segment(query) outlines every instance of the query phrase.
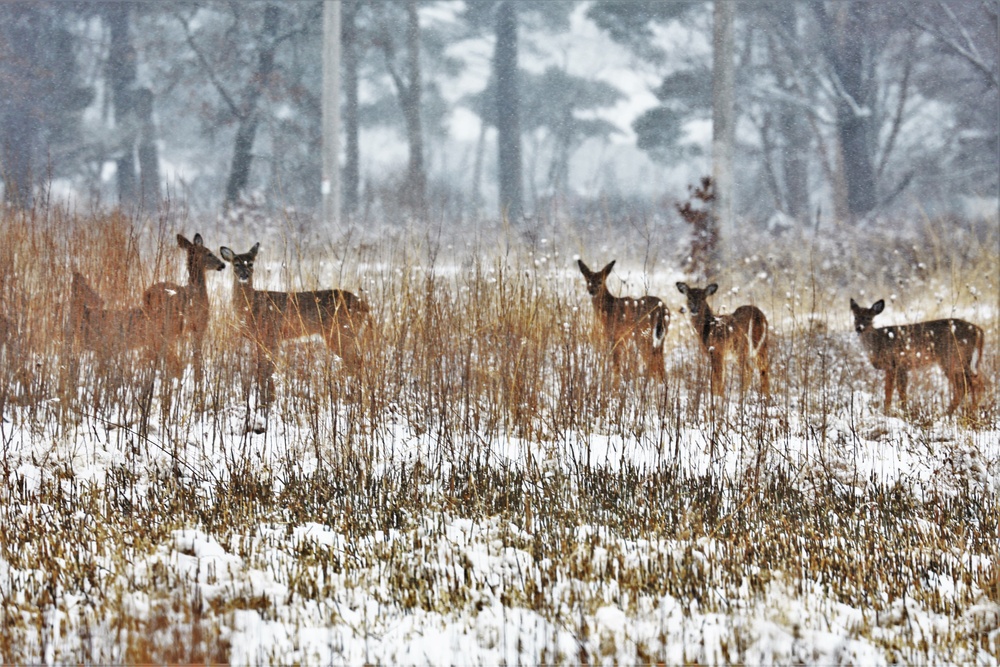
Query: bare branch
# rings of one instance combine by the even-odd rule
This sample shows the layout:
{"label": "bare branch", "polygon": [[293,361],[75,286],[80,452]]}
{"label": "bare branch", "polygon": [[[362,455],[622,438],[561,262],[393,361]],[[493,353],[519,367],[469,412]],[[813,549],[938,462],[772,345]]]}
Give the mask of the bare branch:
{"label": "bare branch", "polygon": [[[965,44],[946,34],[942,30],[919,19],[911,17],[910,20],[914,25],[935,38],[951,53],[965,60],[985,77],[987,86],[991,88],[1000,88],[1000,73],[983,60],[973,40],[952,10],[944,3],[939,1],[939,4],[957,28]],[[986,13],[996,24],[996,15],[986,9]]]}
{"label": "bare branch", "polygon": [[223,85],[212,66],[204,54],[195,41],[188,20],[180,12],[175,12],[174,15],[184,29],[185,37],[187,43],[207,74],[210,81],[232,113],[238,118],[242,118],[242,111],[230,95]]}
{"label": "bare branch", "polygon": [[882,154],[876,169],[876,181],[880,182],[884,170],[887,164],[902,125],[904,111],[908,96],[909,82],[913,64],[913,44],[916,40],[916,34],[911,34],[910,43],[902,50],[906,54],[903,75],[900,85],[899,94],[890,132],[883,149]]}

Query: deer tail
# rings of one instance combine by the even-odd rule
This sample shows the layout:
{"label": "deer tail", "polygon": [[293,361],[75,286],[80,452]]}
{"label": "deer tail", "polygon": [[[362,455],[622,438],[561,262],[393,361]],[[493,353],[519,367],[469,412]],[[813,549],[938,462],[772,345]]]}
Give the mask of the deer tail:
{"label": "deer tail", "polygon": [[758,357],[762,349],[765,345],[767,341],[768,331],[766,324],[763,327],[760,339],[755,345],[754,341],[753,330],[754,321],[752,317],[749,322],[747,334],[748,338],[748,348],[752,359]]}
{"label": "deer tail", "polygon": [[971,357],[969,363],[969,371],[972,376],[978,376],[978,365],[982,355],[984,340],[984,336],[981,330],[976,330],[976,340],[974,344]]}
{"label": "deer tail", "polygon": [[653,329],[652,342],[654,349],[661,347],[666,336],[668,325],[665,306],[662,305],[655,310],[655,320]]}

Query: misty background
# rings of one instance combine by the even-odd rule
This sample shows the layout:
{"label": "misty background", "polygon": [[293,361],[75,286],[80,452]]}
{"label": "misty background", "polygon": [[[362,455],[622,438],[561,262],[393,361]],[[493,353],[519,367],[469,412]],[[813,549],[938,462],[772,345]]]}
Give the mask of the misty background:
{"label": "misty background", "polygon": [[[712,167],[713,3],[609,0],[522,2],[511,0],[341,0],[341,199],[344,218],[365,225],[444,220],[465,225],[507,216],[519,226],[554,217],[676,215],[675,206]],[[5,205],[26,210],[41,202],[64,202],[82,210],[114,206],[151,213],[169,203],[206,217],[253,211],[262,216],[293,215],[305,228],[318,219],[321,197],[322,1],[204,1],[194,2],[5,2],[0,5],[0,171]],[[733,2],[733,214],[739,224],[778,228],[813,225],[819,215],[850,223],[915,215],[962,219],[996,211],[1000,173],[1000,78],[997,0],[866,2]]]}

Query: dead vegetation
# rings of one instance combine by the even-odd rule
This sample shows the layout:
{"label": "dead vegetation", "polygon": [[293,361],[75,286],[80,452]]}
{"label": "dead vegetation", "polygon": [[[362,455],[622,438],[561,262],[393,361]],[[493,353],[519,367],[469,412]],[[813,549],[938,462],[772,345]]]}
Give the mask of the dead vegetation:
{"label": "dead vegetation", "polygon": [[[258,277],[269,288],[307,290],[330,285],[363,291],[378,333],[360,368],[348,373],[320,340],[286,343],[275,359],[275,397],[267,407],[259,399],[253,350],[238,334],[227,277],[207,276],[213,319],[204,343],[202,378],[173,379],[130,350],[115,350],[113,364],[71,352],[66,335],[71,271],[85,271],[112,309],[139,303],[146,285],[179,276],[183,256],[163,241],[182,229],[145,235],[121,216],[77,220],[51,213],[46,219],[3,218],[2,307],[8,328],[0,380],[4,485],[0,492],[1,658],[4,662],[214,662],[232,659],[240,618],[300,627],[347,627],[374,635],[415,610],[474,619],[492,605],[534,613],[554,635],[535,640],[531,661],[675,661],[667,628],[627,640],[596,625],[596,611],[611,604],[633,619],[681,614],[739,615],[758,603],[789,629],[801,621],[781,617],[771,599],[859,610],[855,621],[832,628],[874,645],[887,660],[965,661],[997,649],[998,628],[979,608],[1000,604],[996,435],[1000,431],[996,237],[915,251],[917,264],[865,276],[870,297],[897,298],[898,308],[960,315],[985,329],[984,390],[978,411],[944,419],[943,379],[932,372],[910,379],[911,414],[882,416],[877,378],[851,331],[847,287],[827,278],[800,243],[772,244],[770,258],[748,257],[727,277],[713,303],[722,312],[753,302],[771,321],[771,397],[741,392],[739,372],[729,373],[721,402],[711,400],[708,371],[688,322],[676,321],[666,340],[666,379],[615,367],[595,331],[592,309],[573,262],[553,249],[542,264],[475,250],[446,264],[430,249],[366,248],[334,268],[315,261]],[[689,644],[683,660],[746,661],[759,642],[737,621],[723,629],[715,659]],[[893,477],[871,460],[872,455],[904,458],[914,473]],[[343,654],[274,653],[257,659],[367,659],[344,650]],[[935,621],[933,641],[905,615],[917,613]],[[654,276],[651,291],[667,295],[677,275]],[[564,631],[578,639],[570,655],[554,637]],[[369,600],[381,611],[358,619]],[[858,276],[873,266],[858,258]]]}

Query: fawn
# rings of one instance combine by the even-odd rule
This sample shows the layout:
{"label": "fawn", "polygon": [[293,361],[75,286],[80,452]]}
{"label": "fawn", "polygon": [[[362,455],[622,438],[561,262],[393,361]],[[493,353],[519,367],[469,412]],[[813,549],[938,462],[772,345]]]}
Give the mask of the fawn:
{"label": "fawn", "polygon": [[273,395],[273,364],[270,355],[282,340],[318,334],[322,336],[328,348],[341,357],[346,366],[356,367],[360,362],[359,340],[369,320],[369,307],[361,298],[350,292],[342,290],[330,290],[295,292],[259,291],[253,288],[254,263],[259,249],[259,241],[247,253],[237,254],[227,247],[220,247],[221,258],[233,265],[234,277],[232,304],[242,321],[243,333],[257,344],[258,376],[259,387],[266,378],[266,401]]}
{"label": "fawn", "polygon": [[900,401],[905,411],[907,398],[908,371],[936,364],[943,370],[952,390],[952,398],[947,411],[951,415],[967,394],[971,393],[973,411],[978,406],[979,394],[983,389],[983,381],[978,371],[978,364],[982,357],[984,334],[980,327],[960,319],[944,319],[905,325],[877,328],[873,326],[873,318],[884,310],[884,300],[878,300],[869,308],[862,308],[851,298],[850,303],[856,330],[873,366],[878,370],[885,370],[885,394],[884,411],[889,412],[894,384],[898,389]]}
{"label": "fawn", "polygon": [[587,283],[587,289],[592,298],[594,308],[603,331],[612,349],[612,356],[615,367],[619,367],[622,349],[629,339],[634,340],[650,371],[658,379],[665,379],[664,352],[664,342],[670,322],[670,311],[661,299],[653,296],[644,296],[636,299],[613,297],[606,286],[606,279],[615,264],[615,259],[598,272],[591,271],[583,261],[578,259],[579,268]]}
{"label": "fawn", "polygon": [[722,396],[724,384],[724,359],[730,352],[735,353],[741,372],[742,389],[745,389],[750,376],[749,367],[751,360],[759,372],[761,381],[761,394],[769,395],[769,363],[768,322],[762,311],[753,305],[740,306],[730,315],[714,316],[706,299],[717,291],[718,285],[713,283],[704,288],[691,287],[679,281],[676,288],[687,298],[687,308],[690,313],[693,326],[701,344],[702,350],[710,357],[711,377],[711,390],[713,395]]}
{"label": "fawn", "polygon": [[180,286],[170,282],[161,282],[148,287],[143,296],[144,308],[151,313],[157,313],[156,303],[163,301],[163,294],[179,294],[184,314],[183,327],[184,333],[193,340],[193,362],[196,382],[200,381],[202,374],[202,353],[203,341],[208,329],[210,313],[208,294],[205,275],[209,270],[222,271],[226,265],[206,247],[200,234],[195,234],[193,241],[188,240],[185,236],[177,234],[178,247],[187,253],[186,259],[188,278],[187,285]]}
{"label": "fawn", "polygon": [[181,369],[175,348],[184,326],[183,302],[179,293],[166,290],[157,293],[142,307],[120,310],[106,309],[102,298],[89,286],[82,275],[73,271],[70,300],[70,323],[73,341],[82,348],[95,352],[100,360],[106,360],[109,354],[130,349],[144,350],[150,357],[165,361],[167,370],[172,377],[179,377]]}

